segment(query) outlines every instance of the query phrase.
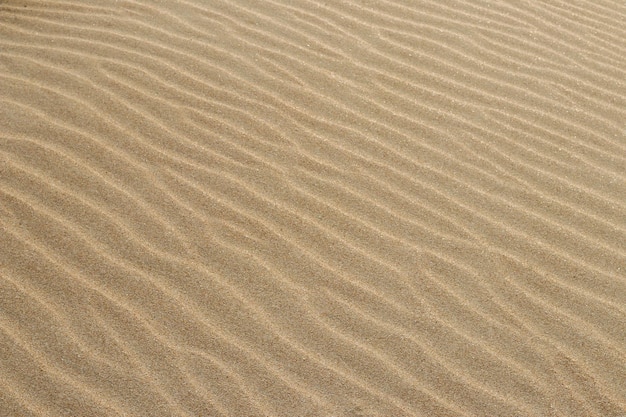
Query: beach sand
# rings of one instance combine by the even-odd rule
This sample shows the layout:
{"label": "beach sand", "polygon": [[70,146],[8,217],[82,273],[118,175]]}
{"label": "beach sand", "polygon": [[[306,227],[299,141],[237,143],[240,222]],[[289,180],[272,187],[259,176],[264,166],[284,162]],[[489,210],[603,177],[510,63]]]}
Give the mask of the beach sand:
{"label": "beach sand", "polygon": [[0,416],[515,416],[626,417],[626,3],[615,0],[97,0],[0,0]]}

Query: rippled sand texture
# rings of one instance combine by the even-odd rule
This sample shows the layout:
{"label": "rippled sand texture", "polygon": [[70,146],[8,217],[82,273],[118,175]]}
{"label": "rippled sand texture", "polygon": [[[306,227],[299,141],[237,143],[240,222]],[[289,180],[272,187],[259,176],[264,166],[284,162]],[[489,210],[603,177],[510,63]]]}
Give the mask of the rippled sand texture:
{"label": "rippled sand texture", "polygon": [[614,0],[328,0],[53,0],[0,0],[0,416],[622,416],[626,415],[626,2]]}

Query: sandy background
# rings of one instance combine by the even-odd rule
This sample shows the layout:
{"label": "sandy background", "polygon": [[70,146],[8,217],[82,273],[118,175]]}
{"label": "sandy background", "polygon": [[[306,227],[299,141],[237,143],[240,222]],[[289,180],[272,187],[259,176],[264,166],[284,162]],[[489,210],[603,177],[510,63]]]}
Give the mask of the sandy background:
{"label": "sandy background", "polygon": [[614,0],[329,0],[71,0],[37,1],[0,0],[0,416],[626,416],[626,2]]}

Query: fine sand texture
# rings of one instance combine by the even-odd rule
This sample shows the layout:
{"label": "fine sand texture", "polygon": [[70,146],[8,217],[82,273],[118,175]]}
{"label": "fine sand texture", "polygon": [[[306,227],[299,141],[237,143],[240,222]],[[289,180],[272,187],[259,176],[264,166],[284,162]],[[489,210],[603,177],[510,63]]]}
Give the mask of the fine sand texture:
{"label": "fine sand texture", "polygon": [[626,417],[626,2],[615,0],[0,0],[0,417],[232,416],[391,417],[415,416],[538,417]]}

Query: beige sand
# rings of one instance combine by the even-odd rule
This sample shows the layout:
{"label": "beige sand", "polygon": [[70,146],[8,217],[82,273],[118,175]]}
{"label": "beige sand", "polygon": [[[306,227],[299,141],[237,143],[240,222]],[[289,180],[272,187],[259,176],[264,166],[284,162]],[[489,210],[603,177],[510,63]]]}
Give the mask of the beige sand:
{"label": "beige sand", "polygon": [[98,0],[0,0],[0,416],[626,416],[626,4],[619,0]]}

